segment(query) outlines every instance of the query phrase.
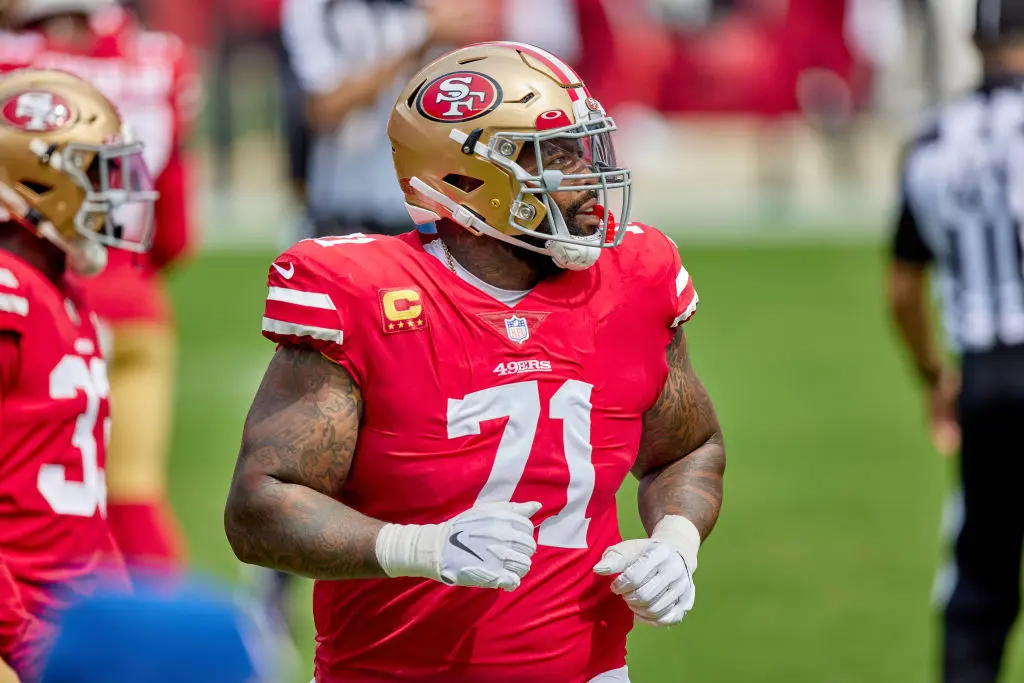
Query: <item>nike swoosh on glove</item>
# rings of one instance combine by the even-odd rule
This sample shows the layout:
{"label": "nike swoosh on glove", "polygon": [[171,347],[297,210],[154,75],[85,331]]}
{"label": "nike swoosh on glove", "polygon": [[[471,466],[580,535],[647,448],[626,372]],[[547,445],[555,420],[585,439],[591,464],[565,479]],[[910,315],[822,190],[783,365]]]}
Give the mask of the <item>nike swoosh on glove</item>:
{"label": "nike swoosh on glove", "polygon": [[622,596],[640,621],[656,626],[670,626],[679,623],[694,606],[695,592],[693,574],[697,566],[697,551],[700,541],[699,533],[690,521],[680,516],[665,516],[657,526],[649,539],[629,540],[621,542],[607,549],[593,571],[601,575],[620,574],[611,585],[612,592]]}
{"label": "nike swoosh on glove", "polygon": [[376,554],[381,567],[389,577],[410,576],[429,578],[449,585],[497,589],[512,591],[519,587],[522,578],[529,571],[536,544],[531,517],[541,509],[541,504],[536,502],[521,503],[497,502],[476,506],[441,524],[413,525],[389,524],[382,528],[376,540]]}

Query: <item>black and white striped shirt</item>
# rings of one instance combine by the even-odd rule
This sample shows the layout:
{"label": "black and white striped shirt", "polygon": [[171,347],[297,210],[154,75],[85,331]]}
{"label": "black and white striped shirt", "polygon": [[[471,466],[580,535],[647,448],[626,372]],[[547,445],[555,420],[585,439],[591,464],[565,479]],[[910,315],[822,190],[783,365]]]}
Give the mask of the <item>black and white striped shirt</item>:
{"label": "black and white striped shirt", "polygon": [[1024,345],[1024,271],[1022,267],[1022,244],[1024,225],[1024,77],[990,77],[978,90],[939,110],[908,149],[902,167],[902,209],[893,244],[895,259],[920,265],[934,264],[948,338],[960,352],[980,352],[1003,346]]}

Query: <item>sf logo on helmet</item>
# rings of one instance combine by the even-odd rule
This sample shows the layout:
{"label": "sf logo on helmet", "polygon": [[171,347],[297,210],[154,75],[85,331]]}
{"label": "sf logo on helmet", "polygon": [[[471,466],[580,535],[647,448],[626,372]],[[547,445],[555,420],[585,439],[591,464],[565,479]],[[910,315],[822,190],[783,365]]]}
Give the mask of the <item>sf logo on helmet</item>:
{"label": "sf logo on helmet", "polygon": [[475,72],[464,71],[451,73],[438,77],[422,88],[417,101],[417,108],[422,115],[432,120],[443,122],[459,122],[472,120],[490,112],[500,104],[502,97],[501,88],[495,80],[488,76]]}
{"label": "sf logo on helmet", "polygon": [[31,91],[19,94],[7,100],[0,110],[4,122],[14,127],[33,132],[50,132],[58,130],[71,122],[72,113],[68,103],[58,96],[51,93],[39,91]]}

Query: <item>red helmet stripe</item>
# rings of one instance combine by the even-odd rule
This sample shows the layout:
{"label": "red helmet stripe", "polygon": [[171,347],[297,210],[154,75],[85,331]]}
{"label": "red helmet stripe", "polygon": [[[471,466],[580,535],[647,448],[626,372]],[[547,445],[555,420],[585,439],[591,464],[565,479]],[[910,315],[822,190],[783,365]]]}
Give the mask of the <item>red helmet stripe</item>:
{"label": "red helmet stripe", "polygon": [[[549,68],[561,79],[560,84],[566,86],[583,82],[579,76],[573,69],[560,59],[548,52],[527,44],[509,41],[497,41],[489,44],[497,46],[510,47],[526,54],[540,62]],[[571,101],[589,98],[589,94],[583,86],[569,90]]]}

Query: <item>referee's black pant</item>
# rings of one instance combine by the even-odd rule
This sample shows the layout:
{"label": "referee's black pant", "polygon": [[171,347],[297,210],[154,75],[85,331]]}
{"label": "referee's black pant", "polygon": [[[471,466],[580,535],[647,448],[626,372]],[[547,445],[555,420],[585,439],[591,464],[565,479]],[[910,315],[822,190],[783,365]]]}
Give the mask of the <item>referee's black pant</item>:
{"label": "referee's black pant", "polygon": [[1017,346],[979,354],[967,354],[963,359],[963,385],[959,405],[963,441],[960,464],[963,504],[962,526],[955,540],[953,588],[944,612],[943,683],[991,683],[997,680],[1008,635],[1016,619],[1020,605],[1022,545],[1024,541],[1024,347]]}

